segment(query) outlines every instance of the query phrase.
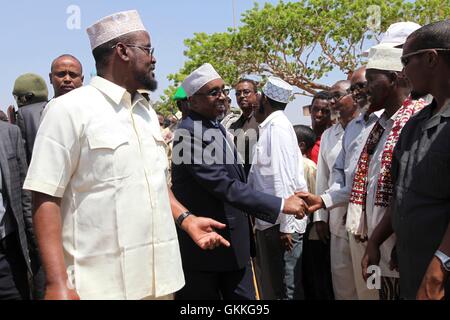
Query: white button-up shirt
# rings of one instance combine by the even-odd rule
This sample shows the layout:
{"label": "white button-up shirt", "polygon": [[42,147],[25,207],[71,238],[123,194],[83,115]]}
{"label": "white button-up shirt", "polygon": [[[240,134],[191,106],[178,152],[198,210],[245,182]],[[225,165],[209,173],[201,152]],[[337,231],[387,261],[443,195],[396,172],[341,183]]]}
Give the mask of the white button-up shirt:
{"label": "white button-up shirt", "polygon": [[37,136],[32,159],[24,187],[26,189],[62,198],[61,204],[63,249],[69,277],[82,299],[139,299],[150,296],[159,297],[175,292],[184,285],[178,241],[171,211],[166,180],[167,160],[156,114],[142,95],[136,94],[134,98],[123,88],[100,77],[95,77],[88,86],[73,91],[52,101],[47,107]]}
{"label": "white button-up shirt", "polygon": [[[328,129],[322,134],[321,143],[318,159],[318,163],[315,194],[320,195],[326,192],[333,184],[332,173],[335,162],[342,149],[342,140],[344,133],[344,129],[339,122]],[[318,210],[314,215],[313,222],[322,221],[329,222],[330,232],[336,236],[343,238],[348,238],[347,232],[343,221],[347,208],[346,206],[333,208],[330,211],[322,209]]]}
{"label": "white button-up shirt", "polygon": [[376,122],[384,111],[384,109],[371,114],[370,114],[367,123],[364,119],[364,114],[351,121],[346,127],[342,142],[342,149],[338,156],[334,165],[332,175],[333,183],[331,187],[323,194],[321,196],[327,209],[333,209],[340,206],[347,206],[351,192],[353,180],[360,155],[370,132]]}
{"label": "white button-up shirt", "polygon": [[[382,157],[386,142],[388,137],[391,132],[396,114],[389,118],[384,114],[383,114],[378,121],[384,129],[384,131],[371,158],[368,169],[367,193],[366,200],[366,212],[368,232],[368,236],[370,237],[377,226],[389,208],[390,207],[385,207],[375,206],[376,194],[379,177],[380,179]],[[399,273],[395,271],[390,270],[389,265],[392,250],[395,245],[395,235],[391,235],[380,247],[381,255],[380,263],[381,275],[387,277],[399,277]]]}
{"label": "white button-up shirt", "polygon": [[[285,115],[283,111],[275,111],[259,126],[260,138],[255,148],[253,161],[248,180],[249,185],[256,190],[276,196],[280,197],[284,199],[292,195],[296,192],[302,191],[307,192],[307,186],[303,174],[303,165],[301,152],[298,146],[296,136],[292,125]],[[292,215],[288,215],[281,213],[278,218],[275,224],[280,224],[280,232],[287,233],[304,233],[306,228],[307,218],[298,220]],[[259,230],[264,230],[275,225],[256,219],[255,227]]]}

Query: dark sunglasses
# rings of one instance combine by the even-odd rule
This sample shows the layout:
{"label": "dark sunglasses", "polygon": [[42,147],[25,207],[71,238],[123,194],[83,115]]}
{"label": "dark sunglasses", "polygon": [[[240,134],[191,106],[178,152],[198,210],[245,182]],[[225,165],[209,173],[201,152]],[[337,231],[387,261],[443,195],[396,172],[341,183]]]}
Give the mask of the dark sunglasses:
{"label": "dark sunglasses", "polygon": [[432,48],[428,49],[424,49],[418,50],[414,52],[409,53],[402,56],[401,57],[401,62],[404,68],[409,62],[409,58],[416,55],[432,51],[443,52],[449,52],[450,50],[449,48]]}

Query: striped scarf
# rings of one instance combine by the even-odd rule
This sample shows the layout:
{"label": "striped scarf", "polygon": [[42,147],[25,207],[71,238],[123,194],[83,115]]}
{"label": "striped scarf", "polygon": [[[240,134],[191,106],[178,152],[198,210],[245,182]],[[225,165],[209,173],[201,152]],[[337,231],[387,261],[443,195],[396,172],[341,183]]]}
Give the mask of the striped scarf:
{"label": "striped scarf", "polygon": [[[376,149],[384,131],[381,125],[377,122],[371,131],[358,161],[350,197],[347,220],[347,228],[350,233],[354,234],[363,240],[367,240],[368,234],[366,208],[368,174],[371,158]],[[382,208],[389,206],[393,191],[393,185],[391,177],[391,167],[393,150],[399,138],[402,129],[411,116],[422,109],[426,104],[423,99],[413,100],[409,96],[404,102],[393,118],[394,123],[385,143],[381,159],[381,166],[377,186],[375,205]]]}

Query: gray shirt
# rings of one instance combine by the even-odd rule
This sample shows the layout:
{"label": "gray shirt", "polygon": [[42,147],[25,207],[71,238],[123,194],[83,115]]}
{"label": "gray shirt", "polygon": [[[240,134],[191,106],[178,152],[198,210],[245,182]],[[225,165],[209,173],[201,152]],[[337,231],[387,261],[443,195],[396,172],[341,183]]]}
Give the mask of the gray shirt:
{"label": "gray shirt", "polygon": [[433,109],[437,106],[433,103],[411,118],[404,128],[394,151],[392,165],[392,175],[394,186],[394,192],[392,206],[392,213],[393,227],[397,237],[397,252],[399,265],[401,296],[407,299],[415,299],[417,291],[428,266],[435,252],[439,247],[450,221],[450,102],[439,113],[432,115]]}

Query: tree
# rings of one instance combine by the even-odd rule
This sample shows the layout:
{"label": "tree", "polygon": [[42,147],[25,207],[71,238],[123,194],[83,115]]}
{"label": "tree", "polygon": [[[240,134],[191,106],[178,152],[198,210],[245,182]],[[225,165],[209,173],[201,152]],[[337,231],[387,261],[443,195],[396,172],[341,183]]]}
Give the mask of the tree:
{"label": "tree", "polygon": [[179,72],[168,77],[177,85],[194,69],[207,62],[211,63],[222,76],[226,83],[233,85],[241,76],[249,74],[267,75],[272,74],[280,77],[299,89],[303,95],[312,95],[318,90],[329,89],[320,80],[335,68],[347,74],[351,73],[361,62],[361,54],[365,43],[374,37],[378,38],[390,24],[400,21],[413,21],[423,25],[431,22],[448,18],[450,14],[450,0],[417,0],[413,3],[402,0],[301,0],[296,2],[279,2],[276,6],[268,3],[261,7],[257,4],[242,15],[242,26],[237,29],[230,29],[226,32],[210,34],[196,33],[192,39],[184,40],[187,49],[184,53],[188,60]]}

